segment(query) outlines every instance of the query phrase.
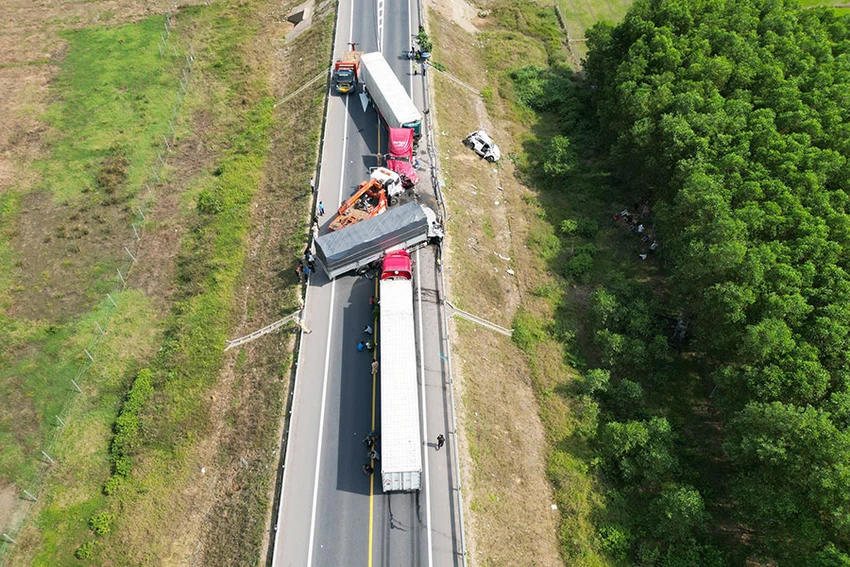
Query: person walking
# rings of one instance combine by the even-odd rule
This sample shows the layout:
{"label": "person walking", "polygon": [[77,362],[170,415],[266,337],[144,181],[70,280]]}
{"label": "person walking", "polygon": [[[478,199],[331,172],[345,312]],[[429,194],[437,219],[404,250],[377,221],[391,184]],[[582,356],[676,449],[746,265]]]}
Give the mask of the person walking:
{"label": "person walking", "polygon": [[362,352],[366,347],[366,343],[364,341],[360,341],[359,343],[358,341],[357,348],[358,352]]}
{"label": "person walking", "polygon": [[311,193],[315,194],[315,183],[314,178],[311,177],[310,182]]}
{"label": "person walking", "polygon": [[373,333],[373,329],[368,325],[367,325],[363,327],[363,332],[369,335],[372,335]]}
{"label": "person walking", "polygon": [[374,449],[372,449],[369,454],[370,459],[375,460],[380,460],[380,456],[378,452]]}
{"label": "person walking", "polygon": [[321,216],[319,217],[324,216],[325,212],[324,208],[323,203],[322,201],[319,201],[318,206],[318,215]]}
{"label": "person walking", "polygon": [[295,269],[300,284],[303,282],[303,266],[300,262]]}
{"label": "person walking", "polygon": [[372,374],[373,376],[377,375],[378,369],[379,364],[377,360],[373,360],[371,367]]}
{"label": "person walking", "polygon": [[437,437],[437,443],[436,450],[438,451],[444,446],[445,442],[445,438],[443,434],[439,434]]}
{"label": "person walking", "polygon": [[371,476],[374,471],[373,467],[368,463],[367,463],[363,465],[362,469],[364,473],[368,476]]}

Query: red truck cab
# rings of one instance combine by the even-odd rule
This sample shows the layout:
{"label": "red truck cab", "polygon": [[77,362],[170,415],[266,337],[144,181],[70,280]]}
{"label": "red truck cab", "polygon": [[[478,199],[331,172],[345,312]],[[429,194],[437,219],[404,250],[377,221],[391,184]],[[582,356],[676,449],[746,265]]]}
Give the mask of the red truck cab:
{"label": "red truck cab", "polygon": [[389,136],[387,162],[387,167],[399,174],[402,180],[402,185],[407,188],[412,186],[419,182],[419,177],[415,170],[414,165],[415,161],[413,156],[414,144],[414,130],[407,128],[388,128]]}
{"label": "red truck cab", "polygon": [[389,253],[385,256],[382,262],[381,280],[392,279],[401,279],[412,280],[412,265],[409,253],[405,250],[398,250]]}

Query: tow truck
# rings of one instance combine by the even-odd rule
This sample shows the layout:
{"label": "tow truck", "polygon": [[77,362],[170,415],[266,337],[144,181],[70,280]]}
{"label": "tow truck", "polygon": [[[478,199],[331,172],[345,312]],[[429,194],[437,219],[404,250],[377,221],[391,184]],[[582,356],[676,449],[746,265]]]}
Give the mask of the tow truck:
{"label": "tow truck", "polygon": [[378,167],[372,171],[370,178],[365,181],[361,182],[354,194],[339,207],[337,215],[331,222],[328,228],[329,231],[336,231],[356,223],[362,220],[376,216],[386,211],[389,205],[395,205],[398,201],[398,196],[404,192],[400,176],[396,173],[384,167]]}

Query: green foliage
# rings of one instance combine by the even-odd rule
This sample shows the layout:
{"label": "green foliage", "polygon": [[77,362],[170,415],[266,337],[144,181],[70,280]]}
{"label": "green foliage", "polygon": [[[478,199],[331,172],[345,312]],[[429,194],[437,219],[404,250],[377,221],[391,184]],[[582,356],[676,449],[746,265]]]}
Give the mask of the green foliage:
{"label": "green foliage", "polygon": [[559,229],[561,233],[567,236],[571,236],[577,233],[578,229],[578,221],[571,219],[566,219],[561,222]]}
{"label": "green foliage", "polygon": [[97,540],[88,540],[78,547],[75,553],[76,558],[81,559],[87,559],[91,558],[94,552],[97,545]]}
{"label": "green foliage", "polygon": [[660,495],[655,498],[650,505],[649,516],[655,520],[652,526],[652,531],[656,538],[679,543],[687,543],[692,536],[694,531],[701,530],[708,517],[703,499],[699,492],[691,486],[681,486],[674,488],[668,488],[662,491]]}
{"label": "green foliage", "polygon": [[546,158],[543,164],[543,171],[552,178],[559,178],[572,171],[576,164],[576,160],[574,152],[570,145],[570,140],[564,136],[557,135],[548,140],[545,152]]}
{"label": "green foliage", "polygon": [[524,310],[519,309],[514,317],[512,339],[515,344],[526,353],[532,353],[537,343],[546,337],[546,332],[543,322],[532,314]]}
{"label": "green foliage", "polygon": [[598,368],[589,370],[586,374],[582,389],[582,393],[589,395],[599,392],[604,392],[607,390],[610,379],[610,371]]}
{"label": "green foliage", "polygon": [[581,236],[587,238],[594,238],[599,230],[599,223],[593,219],[585,218],[580,218],[577,222],[576,233]]}
{"label": "green foliage", "polygon": [[128,393],[121,410],[115,421],[114,428],[114,435],[110,448],[110,458],[113,464],[113,475],[103,487],[104,493],[108,495],[113,494],[121,484],[121,478],[126,478],[132,470],[132,464],[130,457],[137,449],[141,440],[140,423],[140,413],[153,394],[152,373],[148,368],[139,371]]}
{"label": "green foliage", "polygon": [[425,30],[421,26],[416,36],[416,40],[422,52],[427,52],[429,53],[433,51],[433,44],[430,38]]}
{"label": "green foliage", "polygon": [[[731,459],[734,476],[724,479],[732,489],[738,521],[756,530],[754,545],[769,563],[806,565],[830,548],[843,555],[850,537],[850,503],[843,463],[850,462],[844,399],[850,395],[847,340],[850,335],[850,159],[850,133],[843,115],[850,89],[849,22],[824,9],[802,10],[791,2],[724,0],[685,2],[637,0],[620,26],[599,25],[588,31],[587,80],[600,121],[600,139],[621,184],[638,198],[651,200],[656,234],[662,235],[675,301],[686,309],[699,354],[710,360],[718,387],[717,402],[730,435],[724,447]],[[591,306],[602,356],[615,373],[628,373],[627,363],[651,373],[662,373],[673,358],[649,311],[621,293],[613,292],[621,305],[627,305],[630,321],[623,319],[604,293]],[[642,560],[671,565],[708,561],[714,552],[702,546],[698,560],[680,552],[682,543],[644,542]],[[540,74],[517,75],[529,101],[541,99]],[[621,474],[629,471],[616,452]],[[609,431],[605,440],[615,443],[620,440]]]}
{"label": "green foliage", "polygon": [[89,526],[96,535],[106,535],[110,533],[114,519],[114,515],[109,513],[104,512],[94,515],[89,521]]}
{"label": "green foliage", "polygon": [[678,467],[678,461],[672,453],[673,433],[669,423],[663,418],[653,418],[647,421],[610,422],[601,427],[599,439],[599,445],[611,473],[628,484],[646,485],[660,482]]}

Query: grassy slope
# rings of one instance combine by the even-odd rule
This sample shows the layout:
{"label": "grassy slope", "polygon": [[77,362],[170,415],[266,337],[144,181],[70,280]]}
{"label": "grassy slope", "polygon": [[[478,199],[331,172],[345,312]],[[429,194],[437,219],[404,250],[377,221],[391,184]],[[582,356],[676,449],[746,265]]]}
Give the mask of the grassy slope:
{"label": "grassy slope", "polygon": [[[0,398],[11,401],[0,415],[0,482],[10,482],[41,495],[43,503],[63,502],[98,472],[95,464],[106,451],[93,440],[106,439],[127,379],[136,367],[135,359],[150,353],[159,315],[138,292],[116,292],[115,266],[127,267],[121,240],[113,241],[106,254],[93,264],[74,263],[67,251],[60,248],[57,253],[69,256],[59,265],[84,292],[73,308],[77,315],[51,322],[50,304],[38,306],[44,318],[16,317],[8,311],[22,301],[26,271],[33,259],[22,255],[29,249],[39,250],[38,264],[43,270],[52,262],[46,236],[43,241],[27,241],[20,227],[22,201],[28,197],[13,190],[0,198],[3,231],[0,235],[0,304],[4,310],[0,315]],[[141,183],[141,171],[151,166],[158,134],[163,129],[176,94],[176,67],[172,58],[159,58],[156,47],[163,18],[152,18],[136,25],[89,29],[67,34],[70,50],[54,87],[56,100],[45,118],[52,128],[49,154],[35,165],[42,179],[37,189],[46,199],[97,207],[102,194],[95,191],[96,162],[119,144],[130,164],[128,181],[116,188],[125,204],[131,202]],[[63,464],[41,484],[44,467],[36,456],[45,448]],[[86,392],[79,397],[69,383],[74,377]],[[132,238],[128,221],[120,227],[124,241]],[[62,414],[70,427],[60,432],[56,416]],[[97,358],[90,368],[83,349],[89,349]],[[95,321],[108,331],[100,340]],[[50,526],[49,512],[37,521]],[[48,276],[45,269],[40,276],[46,287]],[[110,291],[117,307],[104,297]],[[111,59],[103,60],[102,52],[109,51]],[[124,66],[145,71],[121,71]],[[15,524],[1,527],[12,532]]]}
{"label": "grassy slope", "polygon": [[[188,92],[184,113],[211,112],[216,116],[208,134],[222,155],[218,176],[209,171],[196,178],[186,195],[190,197],[206,190],[223,208],[219,214],[200,220],[191,205],[184,212],[196,217],[195,230],[183,249],[179,306],[168,319],[166,347],[155,362],[158,380],[157,408],[148,408],[145,449],[137,458],[144,468],[133,477],[133,489],[122,490],[113,498],[105,498],[99,490],[111,472],[107,454],[113,422],[130,373],[136,370],[156,341],[157,314],[147,310],[143,295],[128,291],[129,299],[115,298],[120,307],[107,336],[114,341],[89,374],[103,378],[100,391],[80,407],[79,417],[57,451],[63,465],[48,477],[51,488],[36,519],[21,536],[13,564],[56,565],[70,562],[75,549],[93,536],[86,522],[96,511],[114,514],[113,536],[101,536],[94,548],[94,557],[162,557],[168,546],[165,530],[152,540],[146,529],[155,530],[164,513],[150,501],[168,502],[188,475],[178,464],[207,427],[202,392],[217,379],[234,285],[239,278],[248,227],[248,204],[261,175],[272,113],[268,92],[238,57],[240,44],[252,36],[250,6],[237,9],[216,7],[186,10],[179,15],[184,29],[193,28],[195,50],[209,46],[199,57],[195,80],[205,83]],[[54,159],[40,164],[46,179],[52,179],[60,199],[73,200],[92,188],[92,163],[119,146],[128,158],[127,191],[137,190],[155,154],[159,135],[167,130],[176,91],[177,68],[159,68],[160,76],[149,74],[160,58],[156,47],[163,18],[154,18],[135,25],[85,30],[70,35],[69,71],[59,83],[63,101],[49,114],[56,130]],[[18,336],[27,353],[44,341],[41,349],[20,362],[59,374],[65,367],[51,371],[49,353],[65,347],[76,363],[84,338],[71,338],[76,327],[46,327],[41,336],[34,330]],[[85,121],[88,95],[97,100],[101,94],[99,119]],[[123,71],[108,64],[96,65],[106,52],[126,69],[147,68],[147,72]],[[94,314],[75,323],[89,336]],[[35,404],[45,416],[53,412],[49,399]],[[47,398],[52,392],[40,387],[30,391]],[[59,164],[67,161],[70,174],[63,178]],[[124,548],[138,537],[141,546]],[[235,97],[245,102],[234,106]]]}
{"label": "grassy slope", "polygon": [[[504,484],[503,477],[522,479],[526,466],[512,470],[520,442],[509,431],[522,423],[521,413],[527,409],[517,390],[503,394],[495,383],[502,372],[527,374],[536,398],[536,409],[542,419],[548,446],[545,473],[551,483],[560,514],[559,540],[561,558],[569,565],[599,566],[608,564],[595,531],[594,516],[602,512],[603,499],[589,467],[590,450],[585,441],[594,424],[594,409],[572,399],[577,368],[582,366],[581,357],[574,354],[586,290],[566,288],[560,275],[561,263],[575,242],[562,238],[557,229],[562,219],[588,215],[605,216],[606,177],[595,171],[569,178],[569,192],[544,192],[506,180],[506,173],[515,169],[505,163],[500,180],[506,191],[495,194],[505,201],[511,221],[506,225],[497,222],[486,183],[449,142],[443,165],[449,181],[447,194],[452,213],[452,265],[464,265],[464,274],[475,273],[477,277],[452,279],[454,299],[476,312],[498,320],[512,313],[503,307],[512,302],[511,295],[492,287],[494,269],[503,270],[505,265],[478,251],[496,250],[515,259],[521,307],[514,320],[515,342],[526,355],[527,369],[518,364],[514,348],[467,325],[457,325],[461,337],[456,351],[461,360],[476,360],[474,367],[463,363],[465,424],[475,467],[471,507],[477,544],[474,559],[480,564],[535,564],[547,533],[528,533],[527,525],[535,523],[534,511],[511,500],[532,480]],[[509,147],[507,158],[522,167],[529,153],[540,152],[539,140],[554,135],[553,122],[514,105],[514,92],[505,72],[529,64],[545,66],[548,58],[565,56],[546,52],[545,37],[555,20],[551,11],[516,1],[491,4],[494,16],[477,38],[475,53],[465,54],[453,46],[470,42],[456,36],[460,31],[432,18],[436,58],[454,74],[482,90],[490,119],[496,121],[496,134],[502,134],[503,152]],[[452,115],[466,116],[465,121],[474,120],[473,105],[459,102],[469,95],[448,82],[436,82],[440,127],[453,139],[466,132],[447,117],[439,101],[451,100]],[[572,37],[583,37],[583,25],[592,25],[597,18],[614,19],[623,15],[629,2],[580,3],[587,10]],[[598,246],[603,252],[616,247],[612,233],[601,231]],[[464,61],[470,55],[484,63],[489,81],[479,82],[484,73]],[[618,270],[622,258],[615,255],[598,266],[600,270]],[[568,25],[576,25],[576,13],[568,14]],[[509,231],[512,247],[505,248],[504,236]],[[474,196],[466,188],[471,184],[478,188]]]}

